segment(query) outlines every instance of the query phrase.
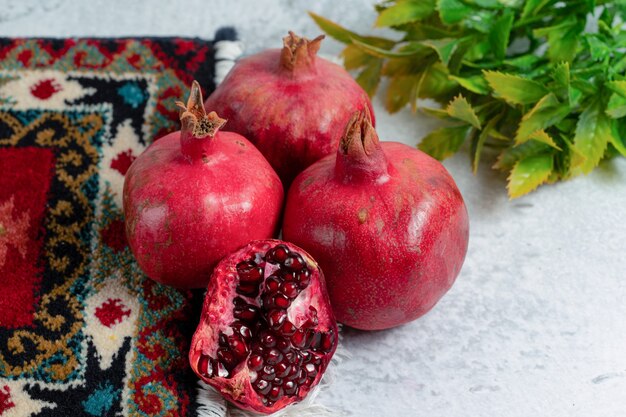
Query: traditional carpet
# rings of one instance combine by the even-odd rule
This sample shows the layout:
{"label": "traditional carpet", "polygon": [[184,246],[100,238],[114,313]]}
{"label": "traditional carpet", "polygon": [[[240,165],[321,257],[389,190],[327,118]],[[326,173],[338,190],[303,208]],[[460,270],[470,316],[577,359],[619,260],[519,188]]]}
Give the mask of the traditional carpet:
{"label": "traditional carpet", "polygon": [[178,112],[173,101],[186,98],[191,81],[196,78],[208,94],[214,87],[214,78],[221,79],[229,64],[223,61],[215,71],[220,46],[234,39],[233,30],[220,30],[215,41],[174,38],[124,39],[0,39],[0,416],[196,416],[197,381],[187,364],[188,341],[198,321],[201,293],[166,288],[146,278],[137,267],[125,242],[121,197],[124,174],[135,157],[154,139],[178,128]]}

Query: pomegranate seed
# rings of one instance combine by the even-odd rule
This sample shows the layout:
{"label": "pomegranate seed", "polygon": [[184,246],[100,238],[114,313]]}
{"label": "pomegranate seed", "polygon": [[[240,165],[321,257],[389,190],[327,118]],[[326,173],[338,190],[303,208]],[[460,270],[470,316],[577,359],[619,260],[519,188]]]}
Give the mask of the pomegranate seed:
{"label": "pomegranate seed", "polygon": [[312,359],[313,355],[309,352],[307,351],[302,351],[300,354],[302,361],[301,363],[309,363]]}
{"label": "pomegranate seed", "polygon": [[327,353],[331,351],[335,340],[334,337],[334,333],[331,328],[330,332],[324,333],[322,335],[320,345],[321,350]]}
{"label": "pomegranate seed", "polygon": [[271,348],[275,346],[277,341],[275,336],[273,334],[269,333],[264,333],[261,337],[261,343],[265,346],[269,348]]}
{"label": "pomegranate seed", "polygon": [[248,305],[248,304],[245,300],[240,297],[236,297],[235,299],[234,297],[233,303],[235,306],[236,307],[243,307]]}
{"label": "pomegranate seed", "polygon": [[242,283],[260,283],[263,278],[263,268],[259,267],[252,261],[243,261],[236,265],[237,272]]}
{"label": "pomegranate seed", "polygon": [[248,368],[251,370],[255,371],[259,371],[263,366],[263,357],[257,354],[252,354],[248,360]]}
{"label": "pomegranate seed", "polygon": [[233,316],[238,319],[247,322],[255,322],[258,318],[258,314],[259,312],[257,307],[247,304],[241,307],[236,307],[233,311]]}
{"label": "pomegranate seed", "polygon": [[262,305],[264,309],[268,310],[272,309],[275,305],[274,304],[274,296],[271,294],[265,294],[262,301]]}
{"label": "pomegranate seed", "polygon": [[277,330],[283,323],[286,319],[287,315],[286,311],[282,310],[272,310],[268,315],[268,323],[270,327],[274,330]]}
{"label": "pomegranate seed", "polygon": [[301,269],[306,265],[304,260],[301,255],[296,253],[291,253],[284,262],[285,267],[294,271],[297,271]]}
{"label": "pomegranate seed", "polygon": [[297,392],[298,388],[294,381],[286,381],[283,386],[285,394],[286,395],[288,396],[297,395]]}
{"label": "pomegranate seed", "polygon": [[218,339],[219,346],[222,347],[228,347],[228,341],[226,336],[224,333],[220,332]]}
{"label": "pomegranate seed", "polygon": [[313,330],[308,330],[309,334],[311,335],[310,338],[310,347],[315,350],[319,349],[320,348],[321,338],[321,333]]}
{"label": "pomegranate seed", "polygon": [[268,292],[274,293],[278,291],[283,281],[280,277],[273,275],[269,277],[268,277],[265,282],[265,291]]}
{"label": "pomegranate seed", "polygon": [[272,387],[267,395],[268,397],[271,401],[275,401],[283,397],[284,396],[284,392],[282,386],[276,385],[277,386],[272,386]]}
{"label": "pomegranate seed", "polygon": [[282,264],[287,258],[289,254],[289,250],[286,246],[281,244],[268,251],[266,255],[266,261],[274,263]]}
{"label": "pomegranate seed", "polygon": [[272,348],[267,352],[265,356],[265,360],[268,364],[272,365],[276,365],[278,363],[283,359],[283,355],[282,354],[278,349]]}
{"label": "pomegranate seed", "polygon": [[214,366],[213,375],[216,376],[223,378],[226,378],[230,376],[230,372],[229,371],[224,365],[224,364],[218,361],[215,361],[213,365]]}
{"label": "pomegranate seed", "polygon": [[268,381],[272,381],[276,376],[275,373],[275,369],[274,367],[270,365],[265,365],[267,366],[264,366],[261,372],[261,378]]}
{"label": "pomegranate seed", "polygon": [[237,288],[237,293],[243,295],[251,297],[255,297],[258,296],[259,292],[258,283],[241,283]]}
{"label": "pomegranate seed", "polygon": [[299,293],[299,288],[297,283],[293,282],[285,282],[283,285],[282,291],[284,295],[290,299],[293,299],[297,297]]}
{"label": "pomegranate seed", "polygon": [[303,329],[298,329],[291,337],[291,341],[294,346],[298,348],[303,348],[306,344],[307,339],[305,330]]}
{"label": "pomegranate seed", "polygon": [[309,285],[310,281],[310,270],[309,272],[308,268],[297,273],[295,279],[301,289],[304,289]]}
{"label": "pomegranate seed", "polygon": [[234,332],[234,333],[239,335],[247,342],[249,342],[252,338],[252,332],[249,327],[242,323],[236,322],[231,326],[233,328]]}
{"label": "pomegranate seed", "polygon": [[286,377],[290,372],[291,368],[291,365],[287,362],[284,361],[279,363],[275,366],[275,369],[277,377],[282,378]]}
{"label": "pomegranate seed", "polygon": [[287,337],[291,336],[296,333],[297,328],[290,321],[286,320],[280,328],[279,331],[282,335]]}
{"label": "pomegranate seed", "polygon": [[276,345],[277,349],[284,353],[285,353],[289,352],[291,348],[291,344],[290,343],[287,339],[279,338],[277,341]]}
{"label": "pomegranate seed", "polygon": [[314,377],[309,377],[309,379],[308,377],[304,383],[307,387],[312,385],[313,381],[314,381]]}
{"label": "pomegranate seed", "polygon": [[240,336],[236,335],[231,335],[228,340],[230,348],[234,355],[240,358],[245,357],[248,353],[248,348],[245,342],[241,338]]}
{"label": "pomegranate seed", "polygon": [[304,370],[306,371],[308,377],[314,377],[317,375],[317,371],[315,365],[311,363],[309,363],[304,366]]}
{"label": "pomegranate seed", "polygon": [[277,307],[280,308],[285,309],[289,307],[291,303],[289,299],[289,298],[284,295],[280,294],[274,296],[273,304]]}
{"label": "pomegranate seed", "polygon": [[288,351],[284,356],[285,360],[289,363],[292,364],[296,362],[297,358],[297,356],[296,352],[292,351]]}
{"label": "pomegranate seed", "polygon": [[285,282],[291,282],[295,281],[295,273],[292,271],[283,271],[281,275],[283,278]]}
{"label": "pomegranate seed", "polygon": [[255,390],[262,395],[266,395],[270,392],[271,386],[269,382],[265,380],[261,379],[254,384],[254,386]]}
{"label": "pomegranate seed", "polygon": [[275,378],[273,382],[271,383],[275,386],[282,386],[283,384],[283,379],[281,378]]}
{"label": "pomegranate seed", "polygon": [[225,365],[227,369],[231,370],[237,365],[237,361],[235,357],[232,352],[228,351],[223,348],[222,349],[218,349],[217,354],[217,358]]}
{"label": "pomegranate seed", "polygon": [[305,370],[304,369],[300,369],[296,381],[298,385],[300,385],[304,384],[307,378],[307,374]]}
{"label": "pomegranate seed", "polygon": [[204,376],[209,376],[208,372],[209,370],[209,357],[205,355],[201,354],[199,359],[198,362],[197,368],[199,373]]}
{"label": "pomegranate seed", "polygon": [[292,380],[296,378],[297,378],[298,374],[300,369],[298,365],[294,364],[292,365],[291,365],[288,376],[289,379]]}

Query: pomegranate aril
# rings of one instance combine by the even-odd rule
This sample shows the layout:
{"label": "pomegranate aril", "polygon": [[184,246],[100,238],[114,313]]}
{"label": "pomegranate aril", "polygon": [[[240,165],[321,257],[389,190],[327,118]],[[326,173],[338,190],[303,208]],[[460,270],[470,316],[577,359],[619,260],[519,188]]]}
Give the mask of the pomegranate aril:
{"label": "pomegranate aril", "polygon": [[279,363],[275,366],[276,375],[277,377],[282,378],[286,377],[289,373],[291,369],[291,365],[287,362],[284,361]]}
{"label": "pomegranate aril", "polygon": [[274,263],[282,264],[288,257],[290,251],[286,246],[281,244],[268,251],[266,255],[266,261]]}
{"label": "pomegranate aril", "polygon": [[307,268],[303,270],[298,272],[296,275],[295,279],[298,284],[300,289],[305,289],[310,283],[310,272]]}
{"label": "pomegranate aril", "polygon": [[266,332],[261,336],[261,343],[266,347],[271,348],[275,346],[277,342],[276,338],[273,334]]}
{"label": "pomegranate aril", "polygon": [[281,275],[284,281],[287,282],[291,282],[295,281],[295,273],[292,271],[283,270]]}
{"label": "pomegranate aril", "polygon": [[301,363],[309,363],[312,359],[313,355],[308,351],[301,351],[300,354],[302,361]]}
{"label": "pomegranate aril", "polygon": [[260,283],[263,278],[263,269],[255,264],[253,260],[249,261],[243,261],[236,265],[237,272],[242,283]]}
{"label": "pomegranate aril", "polygon": [[273,385],[268,394],[267,393],[268,398],[272,401],[276,401],[284,396],[284,391],[281,385]]}
{"label": "pomegranate aril", "polygon": [[289,307],[291,303],[288,297],[284,295],[280,294],[274,296],[273,302],[274,306],[278,307],[279,308],[285,309]]}
{"label": "pomegranate aril", "polygon": [[286,353],[285,352],[284,359],[290,364],[296,363],[297,359],[297,355],[295,351],[290,351]]}
{"label": "pomegranate aril", "polygon": [[269,392],[271,388],[271,384],[267,381],[263,379],[259,379],[261,380],[256,381],[254,385],[255,390],[259,393],[263,395],[267,395]]}
{"label": "pomegranate aril", "polygon": [[280,328],[279,331],[281,335],[288,337],[293,335],[297,330],[297,328],[290,321],[286,320]]}
{"label": "pomegranate aril", "polygon": [[317,374],[317,370],[314,364],[313,363],[309,363],[305,365],[303,369],[306,371],[308,377],[315,377]]}
{"label": "pomegranate aril", "polygon": [[283,359],[283,355],[282,354],[278,349],[274,348],[268,351],[265,356],[265,360],[268,364],[272,365],[276,365],[277,364]]}
{"label": "pomegranate aril", "polygon": [[283,281],[280,277],[273,275],[269,277],[268,277],[265,282],[265,290],[266,292],[275,293],[279,290],[281,285]]}
{"label": "pomegranate aril", "polygon": [[247,304],[245,306],[237,307],[233,310],[233,316],[237,319],[247,322],[253,322],[257,321],[259,311],[257,307]]}
{"label": "pomegranate aril", "polygon": [[284,262],[285,267],[294,271],[297,271],[301,269],[307,265],[301,255],[296,253],[291,253]]}
{"label": "pomegranate aril", "polygon": [[252,354],[248,360],[248,367],[249,369],[254,371],[258,371],[262,369],[264,364],[263,358],[262,356],[257,354]]}
{"label": "pomegranate aril", "polygon": [[204,376],[209,376],[209,362],[210,358],[207,356],[203,354],[201,354],[199,359],[198,362],[197,368],[199,373]]}
{"label": "pomegranate aril", "polygon": [[272,381],[276,377],[275,373],[275,369],[272,365],[267,365],[263,367],[260,376],[261,374],[261,379],[267,380],[268,381]]}
{"label": "pomegranate aril", "polygon": [[243,283],[238,286],[236,290],[238,294],[245,295],[245,296],[254,297],[258,296],[259,292],[258,284],[254,283]]}
{"label": "pomegranate aril", "polygon": [[287,339],[281,338],[277,338],[276,348],[282,352],[285,353],[289,352],[291,349],[291,344]]}
{"label": "pomegranate aril", "polygon": [[230,376],[230,372],[229,371],[224,365],[224,364],[218,361],[214,361],[213,364],[214,367],[213,372],[213,376],[217,376],[219,377],[226,378]]}
{"label": "pomegranate aril", "polygon": [[262,305],[263,309],[269,310],[275,307],[274,302],[274,296],[271,294],[266,294],[265,296],[264,294],[262,301]]}
{"label": "pomegranate aril", "polygon": [[233,303],[235,306],[236,307],[243,307],[248,305],[248,304],[245,300],[240,297],[237,297],[233,299]]}
{"label": "pomegranate aril", "polygon": [[283,384],[283,379],[278,377],[274,379],[272,383],[275,386],[282,386]]}
{"label": "pomegranate aril", "polygon": [[322,334],[320,345],[320,349],[324,352],[327,353],[331,351],[335,341],[335,337],[332,328],[330,331]]}
{"label": "pomegranate aril", "polygon": [[235,334],[237,334],[242,337],[244,341],[249,342],[252,338],[253,337],[251,329],[249,327],[242,323],[235,322],[231,327],[232,327]]}
{"label": "pomegranate aril", "polygon": [[316,350],[320,348],[321,338],[321,334],[322,333],[311,330],[309,330],[310,338],[310,348]]}
{"label": "pomegranate aril", "polygon": [[296,379],[301,368],[296,364],[292,364],[290,367],[290,369],[287,378],[291,380]]}
{"label": "pomegranate aril", "polygon": [[293,299],[297,297],[299,293],[299,288],[297,283],[293,282],[285,282],[283,285],[282,289],[282,293],[287,297],[290,299]]}
{"label": "pomegranate aril", "polygon": [[300,368],[297,379],[295,379],[295,380],[299,386],[300,385],[304,384],[307,378],[307,374],[305,370]]}
{"label": "pomegranate aril", "polygon": [[295,347],[300,348],[304,348],[306,345],[307,339],[307,335],[305,330],[303,329],[298,329],[291,337],[291,342]]}
{"label": "pomegranate aril", "polygon": [[270,327],[274,330],[278,330],[283,323],[284,323],[287,318],[287,314],[285,310],[272,310],[268,315],[268,323]]}
{"label": "pomegranate aril", "polygon": [[217,357],[221,363],[223,363],[227,369],[231,370],[237,365],[237,361],[234,354],[226,349],[222,348],[223,349],[218,349],[217,353]]}
{"label": "pomegranate aril", "polygon": [[241,358],[245,357],[248,353],[248,348],[246,344],[239,335],[233,335],[228,338],[229,347],[235,356]]}
{"label": "pomegranate aril", "polygon": [[224,333],[220,332],[218,339],[218,343],[220,347],[228,347],[228,341],[226,336]]}
{"label": "pomegranate aril", "polygon": [[296,395],[297,393],[298,388],[295,382],[293,381],[288,381],[283,384],[284,391],[286,396]]}

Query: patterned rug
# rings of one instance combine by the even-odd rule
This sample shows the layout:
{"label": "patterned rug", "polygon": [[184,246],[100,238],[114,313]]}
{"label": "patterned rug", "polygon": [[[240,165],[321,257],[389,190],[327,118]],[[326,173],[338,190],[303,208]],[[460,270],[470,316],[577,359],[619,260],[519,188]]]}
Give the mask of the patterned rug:
{"label": "patterned rug", "polygon": [[188,342],[199,317],[201,293],[169,289],[143,277],[126,245],[121,208],[121,193],[124,176],[131,162],[154,139],[178,128],[178,112],[173,101],[186,98],[191,81],[196,78],[208,94],[228,67],[228,62],[220,62],[217,75],[215,70],[220,48],[234,39],[234,30],[219,30],[214,41],[175,38],[125,39],[0,39],[0,416],[196,416],[197,380],[187,365]]}

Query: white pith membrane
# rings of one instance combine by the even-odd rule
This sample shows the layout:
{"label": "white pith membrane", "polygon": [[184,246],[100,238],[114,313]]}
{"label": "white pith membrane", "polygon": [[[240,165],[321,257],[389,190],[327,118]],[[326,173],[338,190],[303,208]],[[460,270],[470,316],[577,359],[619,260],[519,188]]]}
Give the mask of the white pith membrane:
{"label": "white pith membrane", "polygon": [[[259,295],[249,297],[237,291],[239,280],[236,266],[238,262],[251,260],[250,252],[246,252],[247,247],[236,254],[238,260],[218,265],[213,275],[221,277],[213,286],[209,285],[208,306],[205,302],[206,315],[199,339],[194,338],[192,361],[195,361],[194,368],[200,371],[199,367],[202,356],[217,360],[220,334],[231,336],[234,332],[232,326],[233,322],[243,322],[234,317],[235,304],[218,305],[214,299],[232,300],[239,296],[248,304],[260,307],[261,301],[265,294],[267,278],[275,273],[282,266],[266,261],[263,273],[263,280],[259,287]],[[316,308],[319,324],[315,326],[315,331],[323,333],[333,331],[335,341],[339,335],[333,330],[334,319],[329,317],[324,302],[319,280],[311,279],[309,284],[299,292],[286,309],[288,321],[298,328],[305,327],[312,314],[308,306]],[[239,359],[237,364],[225,378],[219,376],[205,377],[213,383],[220,381],[221,391],[234,399],[255,396],[262,397],[251,384],[250,379],[255,380],[256,372],[248,368],[248,360],[254,352],[253,343],[248,343],[248,352],[244,359]],[[303,401],[291,405],[271,415],[276,416],[304,416],[308,415],[329,416],[334,414],[325,407],[314,403],[319,390],[330,383],[329,373],[323,362],[314,378],[311,388],[298,384],[300,394],[304,393],[306,397]],[[227,402],[207,383],[200,380],[198,416],[254,416],[259,414],[238,409]],[[283,397],[275,401],[275,406],[285,405],[300,395],[292,394]],[[296,348],[292,346],[293,351],[302,351],[306,350],[319,357],[326,357],[329,351]],[[309,272],[315,270],[318,266],[302,252],[298,252],[304,259]],[[277,247],[276,241],[264,247],[258,247],[257,251],[265,253],[270,249]],[[341,354],[333,359],[331,363],[336,363],[341,360]],[[204,369],[212,369],[212,362]],[[322,374],[324,377],[323,382],[319,383]],[[303,363],[299,369],[305,368]],[[283,350],[283,356],[288,354]]]}

